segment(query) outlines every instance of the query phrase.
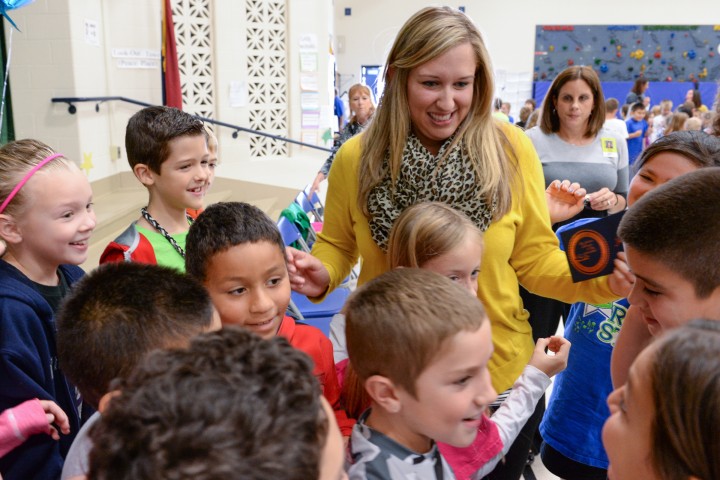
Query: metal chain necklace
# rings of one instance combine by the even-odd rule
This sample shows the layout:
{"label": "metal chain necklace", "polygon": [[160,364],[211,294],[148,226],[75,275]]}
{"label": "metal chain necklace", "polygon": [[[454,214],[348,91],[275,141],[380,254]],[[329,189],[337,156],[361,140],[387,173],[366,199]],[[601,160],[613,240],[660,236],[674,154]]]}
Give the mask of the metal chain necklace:
{"label": "metal chain necklace", "polygon": [[[180,256],[184,259],[185,257],[185,253],[183,249],[169,233],[151,216],[147,210],[147,207],[143,207],[141,210],[142,217],[168,241]],[[186,218],[189,224],[194,223],[192,218],[186,211]]]}

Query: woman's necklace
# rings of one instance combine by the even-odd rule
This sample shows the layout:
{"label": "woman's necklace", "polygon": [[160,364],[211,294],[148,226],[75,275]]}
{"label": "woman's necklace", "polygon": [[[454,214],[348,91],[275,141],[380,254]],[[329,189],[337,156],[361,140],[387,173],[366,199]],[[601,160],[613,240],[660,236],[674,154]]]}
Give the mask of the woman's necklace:
{"label": "woman's necklace", "polygon": [[[141,214],[145,220],[165,238],[172,246],[180,256],[184,259],[185,257],[185,252],[171,235],[151,216],[147,210],[147,207],[143,207],[141,210]],[[192,218],[186,211],[186,218],[189,224],[194,223]]]}

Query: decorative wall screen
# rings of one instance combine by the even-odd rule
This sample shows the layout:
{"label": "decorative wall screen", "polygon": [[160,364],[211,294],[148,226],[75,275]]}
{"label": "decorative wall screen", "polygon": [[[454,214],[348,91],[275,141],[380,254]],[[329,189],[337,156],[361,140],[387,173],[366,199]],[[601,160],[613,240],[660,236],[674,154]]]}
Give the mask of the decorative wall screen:
{"label": "decorative wall screen", "polygon": [[213,64],[213,38],[211,0],[173,0],[172,4],[182,91],[183,103],[183,109],[187,112],[209,118],[215,118],[215,94]]}
{"label": "decorative wall screen", "polygon": [[[286,29],[286,0],[246,0],[246,27],[248,88],[249,100],[249,123],[250,128],[282,136],[288,137],[287,62]],[[269,138],[250,135],[250,153],[253,158],[263,158],[284,157],[288,156],[287,143]]]}

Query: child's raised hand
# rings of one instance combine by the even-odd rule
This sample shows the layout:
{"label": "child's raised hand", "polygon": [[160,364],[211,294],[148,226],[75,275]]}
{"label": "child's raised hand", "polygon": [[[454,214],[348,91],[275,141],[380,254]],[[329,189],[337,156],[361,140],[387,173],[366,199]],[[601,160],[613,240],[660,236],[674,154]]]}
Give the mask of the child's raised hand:
{"label": "child's raised hand", "polygon": [[630,269],[628,264],[627,264],[625,252],[618,252],[617,257],[614,261],[614,269],[608,280],[611,291],[621,298],[627,298],[635,282],[635,276]]}
{"label": "child's raised hand", "polygon": [[329,273],[323,264],[315,257],[308,253],[290,247],[286,247],[286,252],[290,284],[293,290],[310,297],[315,297],[324,293],[328,288],[330,281]]}
{"label": "child's raised hand", "polygon": [[59,433],[53,425],[54,424],[58,427],[62,433],[66,435],[70,433],[69,419],[65,413],[55,402],[48,400],[39,400],[45,412],[49,427],[49,433],[53,439],[58,440],[60,439]]}
{"label": "child's raised hand", "polygon": [[[556,336],[538,339],[532,356],[528,364],[537,368],[550,377],[551,377],[562,371],[566,368],[571,344],[566,338]],[[553,353],[553,355],[546,353],[546,349]]]}

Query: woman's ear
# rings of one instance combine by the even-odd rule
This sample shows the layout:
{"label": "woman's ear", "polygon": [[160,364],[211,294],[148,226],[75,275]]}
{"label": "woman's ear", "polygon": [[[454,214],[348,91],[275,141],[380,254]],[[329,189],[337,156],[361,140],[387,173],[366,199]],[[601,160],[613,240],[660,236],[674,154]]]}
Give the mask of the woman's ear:
{"label": "woman's ear", "polygon": [[379,375],[373,375],[364,382],[365,389],[374,402],[385,410],[390,413],[396,413],[400,411],[401,407],[401,403],[398,394],[398,388],[389,378]]}
{"label": "woman's ear", "polygon": [[133,167],[133,172],[136,177],[141,183],[147,187],[154,184],[155,176],[156,174],[150,169],[148,165],[139,163]]}

